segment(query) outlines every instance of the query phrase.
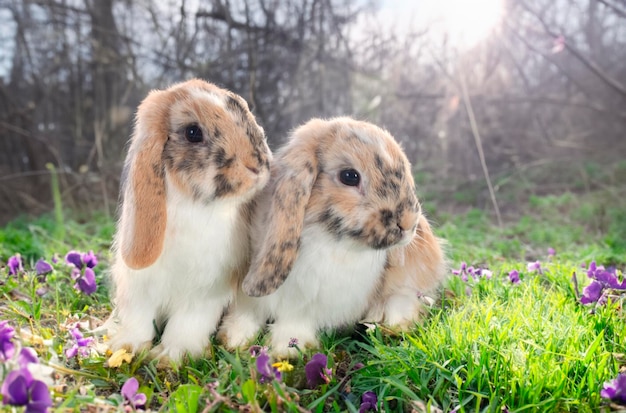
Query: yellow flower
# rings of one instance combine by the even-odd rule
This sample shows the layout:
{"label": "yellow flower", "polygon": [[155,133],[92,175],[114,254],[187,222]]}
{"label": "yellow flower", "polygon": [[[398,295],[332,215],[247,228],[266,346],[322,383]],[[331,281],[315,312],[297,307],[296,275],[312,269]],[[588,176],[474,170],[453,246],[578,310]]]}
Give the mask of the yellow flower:
{"label": "yellow flower", "polygon": [[123,362],[130,363],[133,357],[127,350],[122,348],[114,352],[108,360],[107,363],[109,367],[113,368],[121,366]]}
{"label": "yellow flower", "polygon": [[283,360],[272,364],[272,367],[276,368],[278,371],[283,372],[288,372],[293,370],[294,366],[290,364],[287,360]]}

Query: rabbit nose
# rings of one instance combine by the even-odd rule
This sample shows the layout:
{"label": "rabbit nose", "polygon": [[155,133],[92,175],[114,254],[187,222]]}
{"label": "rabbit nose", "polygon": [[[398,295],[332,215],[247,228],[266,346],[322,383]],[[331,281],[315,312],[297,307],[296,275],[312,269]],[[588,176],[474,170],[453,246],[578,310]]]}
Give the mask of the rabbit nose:
{"label": "rabbit nose", "polygon": [[414,214],[404,214],[406,215],[402,217],[398,220],[397,225],[400,230],[404,232],[405,231],[413,231],[416,229],[417,225],[417,218],[418,216]]}

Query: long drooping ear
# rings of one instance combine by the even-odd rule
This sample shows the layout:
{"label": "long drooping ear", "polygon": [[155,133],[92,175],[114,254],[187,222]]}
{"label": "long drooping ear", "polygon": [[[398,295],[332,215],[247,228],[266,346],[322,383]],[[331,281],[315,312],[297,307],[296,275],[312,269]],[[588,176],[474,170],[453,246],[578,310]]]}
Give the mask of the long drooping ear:
{"label": "long drooping ear", "polygon": [[175,98],[174,93],[166,91],[153,91],[145,99],[138,108],[134,133],[131,139],[125,167],[126,179],[123,190],[122,211],[120,222],[120,235],[118,239],[121,255],[127,266],[133,269],[139,269],[147,267],[154,263],[160,255],[163,247],[167,217],[166,213],[165,172],[162,160],[163,149],[168,137],[169,123],[169,108]]}
{"label": "long drooping ear", "polygon": [[259,249],[255,252],[250,269],[244,280],[242,288],[247,295],[257,297],[270,294],[280,287],[291,271],[299,251],[307,205],[320,168],[319,149],[324,135],[328,133],[327,122],[316,119],[295,130],[286,146],[278,154],[272,165],[272,177],[268,188],[269,206],[266,217],[263,227],[266,232]]}

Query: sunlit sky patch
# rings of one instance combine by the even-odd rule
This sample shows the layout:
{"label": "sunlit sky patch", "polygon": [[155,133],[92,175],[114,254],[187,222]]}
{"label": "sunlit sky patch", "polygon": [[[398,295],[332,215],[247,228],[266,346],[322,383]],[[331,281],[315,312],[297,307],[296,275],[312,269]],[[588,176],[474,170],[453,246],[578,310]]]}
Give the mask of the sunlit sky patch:
{"label": "sunlit sky patch", "polygon": [[456,46],[464,48],[472,47],[487,37],[500,22],[503,12],[503,0],[382,0],[380,4],[381,17],[387,20],[392,25],[396,27],[406,26],[415,29],[428,29],[429,35],[435,39],[446,37],[448,41]]}

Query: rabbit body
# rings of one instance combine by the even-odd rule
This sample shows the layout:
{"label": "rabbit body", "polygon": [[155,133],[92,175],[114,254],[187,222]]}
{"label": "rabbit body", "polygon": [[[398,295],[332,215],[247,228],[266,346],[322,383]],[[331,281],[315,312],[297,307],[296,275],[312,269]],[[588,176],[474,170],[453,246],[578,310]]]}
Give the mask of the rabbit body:
{"label": "rabbit body", "polygon": [[386,255],[384,251],[368,249],[349,239],[338,240],[326,232],[324,228],[318,225],[310,225],[303,230],[301,247],[298,258],[285,282],[272,294],[261,297],[251,297],[240,294],[234,304],[234,312],[228,315],[224,322],[223,329],[229,332],[227,346],[232,347],[240,347],[246,345],[251,338],[255,336],[264,325],[267,319],[274,319],[271,328],[271,346],[274,353],[280,355],[290,355],[296,350],[289,348],[290,339],[296,338],[301,346],[316,347],[317,343],[316,335],[318,331],[348,324],[361,318],[380,278],[386,262]]}
{"label": "rabbit body", "polygon": [[109,346],[113,350],[124,348],[131,352],[150,348],[158,330],[162,331],[160,344],[152,350],[152,355],[166,360],[179,361],[186,353],[197,356],[202,354],[249,263],[249,227],[254,195],[268,182],[270,154],[262,128],[258,127],[243,98],[198,79],[171,86],[168,90],[151,92],[138,109],[135,131],[131,139],[125,167],[120,218],[114,244],[115,259],[111,276],[114,288],[114,311],[105,325],[110,337]]}
{"label": "rabbit body", "polygon": [[434,237],[417,201],[410,165],[399,145],[387,132],[371,124],[343,117],[327,120],[315,119],[296,129],[288,142],[276,155],[269,184],[258,197],[252,232],[253,248],[251,267],[223,322],[219,336],[227,347],[240,347],[249,343],[269,319],[274,322],[270,325],[272,350],[276,356],[294,356],[297,352],[288,345],[291,338],[297,339],[301,346],[317,346],[316,334],[322,329],[340,327],[366,318],[406,327],[419,318],[420,301],[418,294],[434,290],[443,278],[445,267],[439,240]]}
{"label": "rabbit body", "polygon": [[[165,356],[172,360],[179,360],[186,351],[197,356],[202,353],[224,310],[232,298],[237,273],[244,270],[242,263],[246,262],[246,230],[236,203],[227,200],[206,205],[195,203],[169,186],[168,220],[162,254],[150,267],[136,270],[128,267],[124,262],[119,251],[112,274],[117,293],[115,299],[117,324],[121,327],[112,336],[111,347],[137,349],[149,347],[155,335],[155,326],[162,328],[167,322],[159,347],[154,350],[157,357]],[[211,240],[210,244],[199,246],[197,240]]]}

